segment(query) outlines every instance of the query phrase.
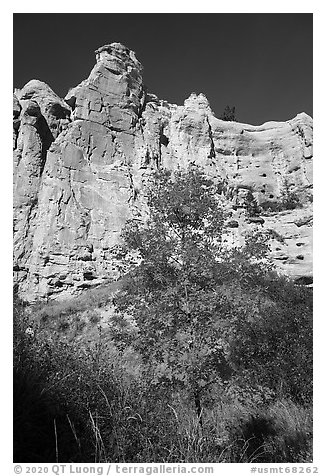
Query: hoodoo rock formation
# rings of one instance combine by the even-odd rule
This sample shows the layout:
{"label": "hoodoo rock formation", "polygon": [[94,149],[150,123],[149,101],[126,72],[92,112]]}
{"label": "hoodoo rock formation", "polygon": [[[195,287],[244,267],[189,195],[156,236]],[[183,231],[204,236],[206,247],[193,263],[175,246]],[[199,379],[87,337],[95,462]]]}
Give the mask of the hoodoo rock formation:
{"label": "hoodoo rock formation", "polygon": [[219,120],[214,115],[205,96],[193,94],[180,106],[168,103],[147,92],[142,80],[142,67],[132,51],[117,42],[99,48],[96,52],[96,63],[88,78],[69,91],[63,101],[44,82],[32,80],[14,94],[13,116],[14,130],[14,262],[15,282],[21,296],[28,300],[70,296],[85,288],[113,280],[118,274],[112,248],[119,242],[121,230],[127,218],[145,208],[144,186],[157,166],[175,169],[193,164],[199,164],[210,177],[226,184],[225,199],[230,212],[226,242],[240,243],[244,232],[256,229],[271,230],[271,253],[279,270],[306,284],[312,283],[312,119],[303,112],[287,122],[270,122],[257,126]]}

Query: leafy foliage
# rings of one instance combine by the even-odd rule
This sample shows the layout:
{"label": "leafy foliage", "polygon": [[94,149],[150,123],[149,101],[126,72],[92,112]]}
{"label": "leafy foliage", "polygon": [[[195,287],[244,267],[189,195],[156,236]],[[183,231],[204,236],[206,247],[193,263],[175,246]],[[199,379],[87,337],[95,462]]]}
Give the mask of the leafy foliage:
{"label": "leafy foliage", "polygon": [[279,277],[265,281],[265,293],[260,297],[261,301],[259,312],[254,319],[243,321],[237,321],[236,336],[232,343],[231,355],[238,372],[242,372],[250,379],[251,383],[262,382],[276,393],[277,397],[289,397],[302,404],[312,403],[312,293],[311,289],[295,285],[287,280]]}
{"label": "leafy foliage", "polygon": [[221,119],[225,121],[236,121],[235,108],[235,106],[231,107],[228,105],[227,105],[224,110],[223,113],[220,118]]}
{"label": "leafy foliage", "polygon": [[286,210],[292,210],[298,208],[302,208],[302,204],[300,198],[300,197],[296,191],[293,190],[292,191],[287,179],[285,178],[283,181],[283,186],[281,192],[280,201],[275,201],[267,200],[261,203],[260,204],[261,209],[268,212],[278,212]]}
{"label": "leafy foliage", "polygon": [[261,207],[259,206],[257,201],[255,197],[253,195],[251,191],[248,191],[248,193],[246,196],[245,201],[245,205],[247,212],[250,217],[252,217],[260,215],[261,211]]}
{"label": "leafy foliage", "polygon": [[[149,217],[146,225],[133,221],[129,222],[124,232],[125,250],[134,249],[138,251],[141,262],[130,274],[123,292],[116,297],[115,303],[119,312],[115,319],[114,339],[120,348],[130,345],[143,356],[153,383],[159,383],[168,386],[185,388],[193,397],[199,415],[201,411],[201,398],[213,383],[230,378],[232,369],[228,361],[229,345],[233,333],[232,322],[238,314],[223,285],[236,279],[241,280],[244,287],[268,269],[265,263],[262,268],[260,261],[267,257],[266,237],[261,233],[254,236],[248,236],[243,250],[226,251],[222,245],[221,239],[224,228],[225,217],[217,186],[195,167],[187,172],[176,172],[174,177],[167,171],[160,172],[149,192]],[[128,325],[128,317],[135,323],[134,327]]]}

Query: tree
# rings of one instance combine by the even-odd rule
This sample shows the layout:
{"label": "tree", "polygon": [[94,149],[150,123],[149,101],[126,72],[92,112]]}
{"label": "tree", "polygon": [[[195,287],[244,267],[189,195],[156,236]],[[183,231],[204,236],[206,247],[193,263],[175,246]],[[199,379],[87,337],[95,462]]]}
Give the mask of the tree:
{"label": "tree", "polygon": [[[153,383],[159,383],[171,388],[177,386],[185,388],[192,397],[198,416],[202,417],[202,396],[212,384],[228,378],[231,372],[228,362],[228,351],[234,311],[225,295],[224,283],[244,274],[251,279],[254,274],[249,263],[252,254],[265,256],[264,240],[253,243],[249,241],[241,255],[222,250],[222,234],[226,217],[221,204],[221,197],[218,193],[219,188],[198,169],[194,168],[186,172],[159,172],[148,194],[149,217],[145,224],[133,220],[128,223],[123,234],[126,253],[131,249],[138,251],[140,263],[129,274],[127,282],[115,300],[118,312],[115,318],[114,337],[118,346],[131,345],[142,355]],[[132,319],[136,326],[128,327],[128,320]]]}
{"label": "tree", "polygon": [[227,105],[224,110],[222,115],[220,117],[221,120],[228,121],[236,121],[235,108],[235,106],[232,107],[232,108],[228,105]]}

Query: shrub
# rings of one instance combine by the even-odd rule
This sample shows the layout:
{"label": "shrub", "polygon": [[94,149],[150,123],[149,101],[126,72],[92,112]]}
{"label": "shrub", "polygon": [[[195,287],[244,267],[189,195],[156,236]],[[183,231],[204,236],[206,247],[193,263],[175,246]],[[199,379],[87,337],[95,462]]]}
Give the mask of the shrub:
{"label": "shrub", "polygon": [[225,121],[236,121],[235,108],[235,106],[231,107],[228,105],[227,105],[224,110],[220,118],[221,119]]}
{"label": "shrub", "polygon": [[[274,391],[279,398],[288,397],[302,404],[310,404],[312,399],[312,289],[294,285],[289,279],[273,276],[261,282],[263,290],[258,297],[260,301],[259,312],[249,314],[249,308],[246,313],[247,317],[235,323],[235,337],[231,345],[231,358],[238,373],[261,385],[266,386]],[[252,306],[253,302],[248,301],[247,305]]]}

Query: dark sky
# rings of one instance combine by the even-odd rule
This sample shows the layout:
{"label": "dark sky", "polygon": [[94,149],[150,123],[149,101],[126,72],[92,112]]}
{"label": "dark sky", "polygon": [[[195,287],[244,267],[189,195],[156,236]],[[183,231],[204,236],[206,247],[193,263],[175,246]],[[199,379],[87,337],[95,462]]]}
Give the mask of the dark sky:
{"label": "dark sky", "polygon": [[155,93],[158,97],[181,105],[191,92],[205,93],[216,116],[221,115],[226,105],[235,106],[238,121],[254,124],[260,124],[269,120],[288,120],[303,111],[312,115],[312,55],[313,21],[312,14],[253,14],[223,14],[219,13],[199,14],[128,14],[53,14],[14,14],[14,86],[20,88],[31,79],[39,79],[48,83],[57,94],[64,96],[70,87],[74,86],[87,77],[95,62],[94,50],[107,43],[120,42],[132,49],[144,67],[144,81],[150,92]]}

